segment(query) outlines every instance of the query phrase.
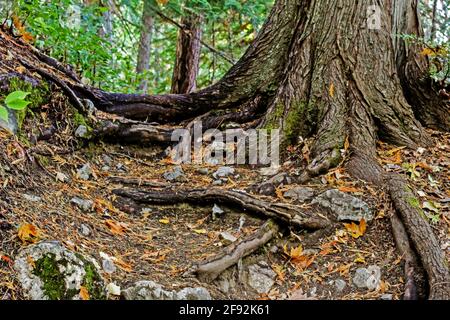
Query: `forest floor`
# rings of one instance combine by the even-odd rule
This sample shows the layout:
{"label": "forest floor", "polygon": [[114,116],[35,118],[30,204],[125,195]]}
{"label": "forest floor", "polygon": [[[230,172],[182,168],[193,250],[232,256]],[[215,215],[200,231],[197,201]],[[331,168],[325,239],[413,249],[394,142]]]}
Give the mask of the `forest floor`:
{"label": "forest floor", "polygon": [[[214,203],[204,206],[179,205],[173,206],[144,206],[141,211],[121,206],[111,191],[124,186],[110,177],[134,178],[169,185],[162,175],[173,167],[164,154],[164,148],[140,148],[101,144],[97,146],[88,146],[72,153],[39,157],[40,168],[29,171],[24,164],[29,151],[16,138],[5,132],[1,132],[1,152],[3,160],[0,223],[0,298],[5,299],[22,299],[23,295],[12,267],[12,262],[18,250],[29,243],[18,235],[18,231],[24,224],[36,229],[36,237],[32,242],[43,239],[61,241],[70,249],[84,253],[101,260],[106,254],[113,259],[116,269],[113,273],[102,273],[107,282],[112,282],[124,288],[138,280],[152,280],[170,289],[192,286],[202,286],[208,289],[214,299],[377,299],[384,298],[401,299],[404,285],[403,261],[396,251],[389,220],[393,210],[384,193],[360,182],[351,180],[341,168],[307,186],[323,190],[335,188],[365,200],[375,212],[376,217],[361,237],[355,238],[349,228],[342,223],[337,230],[311,240],[307,233],[290,231],[285,237],[274,240],[244,260],[244,266],[264,260],[276,274],[275,283],[267,294],[258,294],[239,280],[239,271],[235,265],[227,275],[236,279],[229,290],[218,282],[206,284],[184,274],[192,264],[216,254],[224,245],[219,237],[220,233],[226,231],[240,238],[255,231],[264,221],[237,209],[220,206],[226,212],[213,220],[212,211]],[[449,135],[433,133],[436,143],[433,147],[412,151],[379,144],[379,158],[386,168],[408,175],[420,197],[421,204],[441,242],[442,247],[450,258],[450,156]],[[236,168],[236,174],[220,187],[230,189],[245,189],[266,179],[255,168],[241,166]],[[375,265],[381,268],[381,282],[376,290],[360,289],[351,284],[356,268]],[[182,165],[186,181],[176,185],[192,188],[210,186],[214,180],[211,175],[216,167],[207,167],[208,173],[193,165]],[[70,202],[73,197],[93,201],[92,210],[82,210]],[[92,167],[92,177],[88,180],[79,179],[76,170],[87,163]],[[285,185],[276,190],[277,198],[267,198],[273,201],[290,201],[282,196],[296,185]],[[295,163],[287,163],[280,171],[289,172],[295,169]],[[51,143],[40,144],[51,151]],[[22,168],[19,175],[14,173],[15,167]]]}

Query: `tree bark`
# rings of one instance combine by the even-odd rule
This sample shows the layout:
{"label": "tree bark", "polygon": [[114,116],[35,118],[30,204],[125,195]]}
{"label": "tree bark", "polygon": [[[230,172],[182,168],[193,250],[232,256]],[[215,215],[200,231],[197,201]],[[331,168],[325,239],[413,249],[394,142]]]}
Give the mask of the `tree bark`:
{"label": "tree bark", "polygon": [[176,51],[176,57],[172,79],[171,93],[178,94],[184,94],[192,92],[196,90],[196,81],[199,69],[199,65],[201,48],[202,26],[202,17],[195,15],[189,15],[182,18],[181,23],[182,29],[179,30]]}
{"label": "tree bark", "polygon": [[[136,71],[137,75],[141,76],[146,73],[149,69],[150,65],[150,53],[152,37],[152,30],[154,22],[152,7],[157,4],[152,0],[143,0],[143,11],[141,23],[141,30],[138,53]],[[138,88],[140,92],[146,93],[148,90],[148,79],[145,77],[140,80]]]}

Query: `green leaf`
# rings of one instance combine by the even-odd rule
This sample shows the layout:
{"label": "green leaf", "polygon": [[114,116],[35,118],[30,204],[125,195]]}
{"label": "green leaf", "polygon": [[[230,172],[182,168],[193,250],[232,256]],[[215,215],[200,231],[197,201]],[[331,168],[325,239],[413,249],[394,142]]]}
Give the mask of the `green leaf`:
{"label": "green leaf", "polygon": [[30,103],[29,101],[23,100],[30,94],[29,92],[19,91],[14,91],[7,96],[5,100],[6,106],[11,109],[18,110],[22,110],[26,108]]}
{"label": "green leaf", "polygon": [[5,120],[3,121],[8,122],[9,118],[7,109],[3,106],[0,105],[0,119]]}

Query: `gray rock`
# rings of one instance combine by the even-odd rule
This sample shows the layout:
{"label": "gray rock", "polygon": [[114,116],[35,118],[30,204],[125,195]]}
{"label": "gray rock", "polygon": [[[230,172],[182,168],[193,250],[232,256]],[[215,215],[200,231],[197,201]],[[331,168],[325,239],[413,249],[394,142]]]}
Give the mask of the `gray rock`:
{"label": "gray rock", "polygon": [[306,187],[296,187],[290,190],[289,190],[284,193],[284,197],[290,199],[300,202],[304,202],[313,198],[315,193],[314,189]]}
{"label": "gray rock", "polygon": [[38,202],[42,201],[42,198],[38,196],[27,194],[23,194],[23,196],[27,201],[34,202]]}
{"label": "gray rock", "polygon": [[[45,241],[36,244],[30,245],[19,251],[14,263],[14,268],[17,273],[17,277],[27,298],[34,300],[78,300],[81,298],[79,294],[82,285],[86,288],[91,299],[105,299],[106,295],[104,280],[100,277],[99,267],[96,261],[90,257],[71,251],[66,248],[58,241]],[[90,284],[88,287],[84,286],[87,280]],[[49,291],[47,288],[53,288]]]}
{"label": "gray rock", "polygon": [[81,179],[85,180],[89,180],[92,174],[92,169],[89,163],[85,163],[81,168],[77,170],[77,176]]}
{"label": "gray rock", "polygon": [[111,274],[115,272],[116,271],[116,267],[113,261],[109,258],[104,258],[102,261],[102,267],[105,273]]}
{"label": "gray rock", "polygon": [[87,212],[91,210],[94,204],[95,203],[91,200],[88,200],[82,199],[78,197],[75,197],[70,200],[71,205],[72,204],[75,205],[83,211]]}
{"label": "gray rock", "polygon": [[90,236],[91,232],[91,230],[89,226],[85,224],[81,224],[79,230],[82,235],[86,237]]}
{"label": "gray rock", "polygon": [[85,125],[79,125],[75,132],[75,136],[81,138],[87,138],[89,134],[88,129]]}
{"label": "gray rock", "polygon": [[161,285],[152,281],[139,281],[130,287],[122,291],[122,296],[127,300],[211,300],[211,297],[208,291],[204,288],[199,287],[197,288],[185,288],[177,292],[173,290],[168,290],[164,289]]}
{"label": "gray rock", "polygon": [[211,183],[215,186],[219,186],[223,184],[222,180],[216,180]]}
{"label": "gray rock", "polygon": [[264,262],[260,262],[257,264],[255,264],[248,267],[248,285],[252,288],[258,293],[261,294],[268,293],[274,284],[275,282],[276,273]]}
{"label": "gray rock", "polygon": [[168,181],[173,182],[181,182],[186,181],[186,176],[185,178],[184,172],[181,166],[176,166],[173,170],[165,172],[163,175],[163,178]]}
{"label": "gray rock", "polygon": [[205,168],[199,168],[197,171],[198,173],[204,175],[208,175],[209,173],[209,169]]}
{"label": "gray rock", "polygon": [[224,209],[223,211],[217,204],[214,204],[212,211],[212,215],[213,219],[215,219],[219,216],[220,216],[224,213]]}
{"label": "gray rock", "polygon": [[209,291],[202,287],[197,287],[195,288],[185,288],[179,291],[176,295],[176,300],[212,300]]}
{"label": "gray rock", "polygon": [[373,213],[370,209],[367,203],[355,197],[335,189],[333,189],[325,192],[316,197],[312,202],[312,204],[317,204],[324,208],[328,209],[336,216],[339,221],[352,221],[359,222],[363,217],[367,223],[373,219]]}
{"label": "gray rock", "polygon": [[276,175],[267,181],[268,182],[273,184],[277,186],[283,184],[291,184],[292,182],[292,180],[287,173],[283,172]]}
{"label": "gray rock", "polygon": [[101,170],[104,172],[106,172],[110,171],[111,168],[109,166],[105,165],[106,166],[102,166]]}
{"label": "gray rock", "polygon": [[111,166],[111,165],[113,161],[113,160],[109,155],[105,154],[102,155],[102,160],[105,165],[110,166]]}
{"label": "gray rock", "polygon": [[342,279],[338,279],[334,281],[334,286],[335,284],[336,289],[338,292],[342,292],[345,288],[346,286],[346,282]]}
{"label": "gray rock", "polygon": [[123,172],[127,172],[128,170],[128,169],[124,164],[120,163],[119,162],[116,166],[116,169],[119,171]]}
{"label": "gray rock", "polygon": [[221,241],[224,245],[228,245],[238,240],[237,239],[237,238],[230,233],[228,232],[223,232],[219,234],[219,239],[220,237]]}
{"label": "gray rock", "polygon": [[362,289],[366,289],[373,290],[377,289],[380,283],[381,279],[381,270],[377,265],[372,265],[367,268],[358,268],[355,272],[353,279],[355,286]]}
{"label": "gray rock", "polygon": [[223,178],[225,178],[234,174],[235,173],[235,169],[231,167],[223,166],[221,167],[219,167],[217,171],[213,173],[213,177],[216,179]]}
{"label": "gray rock", "polygon": [[381,296],[381,300],[393,300],[393,295],[391,294],[384,294]]}
{"label": "gray rock", "polygon": [[280,166],[273,166],[269,167],[261,168],[259,171],[260,175],[265,176],[273,176],[277,174],[280,170]]}

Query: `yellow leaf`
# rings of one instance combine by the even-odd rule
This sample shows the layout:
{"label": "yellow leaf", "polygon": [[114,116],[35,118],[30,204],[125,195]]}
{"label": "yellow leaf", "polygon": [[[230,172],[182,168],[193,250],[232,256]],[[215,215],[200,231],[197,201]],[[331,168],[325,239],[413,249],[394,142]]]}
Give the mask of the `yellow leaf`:
{"label": "yellow leaf", "polygon": [[206,234],[207,233],[206,229],[195,229],[194,232],[198,234]]}
{"label": "yellow leaf", "polygon": [[158,221],[162,224],[169,224],[170,222],[170,220],[166,218],[162,219],[161,219]]}
{"label": "yellow leaf", "polygon": [[83,286],[82,287],[81,285],[79,294],[81,299],[84,300],[90,300],[90,298],[87,288]]}
{"label": "yellow leaf", "polygon": [[344,143],[344,150],[346,151],[348,150],[350,146],[349,137],[347,136]]}
{"label": "yellow leaf", "polygon": [[436,54],[436,52],[432,49],[427,47],[425,48],[424,48],[420,54],[424,56],[435,56]]}
{"label": "yellow leaf", "polygon": [[364,219],[362,219],[358,225],[352,222],[351,224],[344,224],[344,225],[348,232],[352,237],[356,239],[364,235],[364,234],[366,230],[366,223]]}
{"label": "yellow leaf", "polygon": [[29,242],[33,243],[37,241],[38,239],[39,231],[34,225],[27,223],[20,225],[18,232],[18,236],[22,241],[24,243]]}
{"label": "yellow leaf", "polygon": [[334,98],[335,92],[335,87],[333,83],[330,85],[329,91],[329,95],[333,98]]}

